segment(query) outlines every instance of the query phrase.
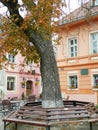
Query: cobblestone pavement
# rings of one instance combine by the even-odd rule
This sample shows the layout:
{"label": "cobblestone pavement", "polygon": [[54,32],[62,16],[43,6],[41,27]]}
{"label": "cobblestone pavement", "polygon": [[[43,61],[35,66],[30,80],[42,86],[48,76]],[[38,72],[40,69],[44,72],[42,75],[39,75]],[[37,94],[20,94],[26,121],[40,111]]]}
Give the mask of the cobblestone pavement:
{"label": "cobblestone pavement", "polygon": [[4,128],[3,121],[2,120],[4,116],[1,114],[0,115],[0,130],[4,130]]}
{"label": "cobblestone pavement", "polygon": [[[89,123],[79,123],[77,124],[65,124],[62,128],[62,130],[90,130],[90,126]],[[98,123],[93,123],[93,127],[92,130],[98,130]]]}
{"label": "cobblestone pavement", "polygon": [[[1,111],[0,113],[0,130],[4,130],[4,122],[2,121],[4,117],[4,115]],[[26,103],[23,101],[22,101],[20,102],[20,106],[22,106]],[[1,110],[1,106],[0,108]]]}

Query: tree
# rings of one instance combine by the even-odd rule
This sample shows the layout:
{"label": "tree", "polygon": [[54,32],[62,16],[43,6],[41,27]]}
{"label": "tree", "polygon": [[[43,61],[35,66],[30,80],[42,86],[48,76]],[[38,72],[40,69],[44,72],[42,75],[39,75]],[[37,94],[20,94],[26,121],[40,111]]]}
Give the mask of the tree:
{"label": "tree", "polygon": [[[18,4],[18,0],[0,0],[1,3],[8,8],[9,14],[2,18],[2,23],[1,28],[2,32],[1,34],[3,38],[1,41],[0,47],[1,47],[3,52],[2,54],[0,53],[2,55],[1,60],[5,58],[6,60],[5,53],[8,52],[13,53],[14,55],[18,53],[19,50],[26,59],[27,61],[32,60],[36,62],[40,59],[40,68],[43,86],[42,97],[42,107],[46,108],[53,107],[63,107],[63,103],[61,95],[59,80],[58,71],[52,43],[52,35],[56,30],[57,24],[59,23],[55,20],[60,17],[61,13],[61,7],[66,5],[64,4],[66,3],[61,2],[61,0],[23,0],[23,4],[21,5]],[[26,14],[23,19],[21,15],[20,11],[24,11],[22,10],[26,10]]]}

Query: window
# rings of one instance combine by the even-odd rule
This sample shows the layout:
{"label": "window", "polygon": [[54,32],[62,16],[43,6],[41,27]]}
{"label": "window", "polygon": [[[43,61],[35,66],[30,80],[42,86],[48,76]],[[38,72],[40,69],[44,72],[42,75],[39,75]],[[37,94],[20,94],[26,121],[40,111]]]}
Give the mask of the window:
{"label": "window", "polygon": [[8,76],[7,79],[7,89],[8,91],[12,91],[15,90],[15,77],[12,77]]}
{"label": "window", "polygon": [[75,76],[69,76],[69,88],[72,89],[77,89],[78,88],[78,84],[77,75],[73,75]]}
{"label": "window", "polygon": [[98,0],[91,0],[91,5],[94,6],[98,5]]}
{"label": "window", "polygon": [[98,0],[94,0],[95,4],[94,2],[94,5],[98,5]]}
{"label": "window", "polygon": [[91,33],[90,38],[91,36],[91,54],[95,54],[98,53],[98,32],[94,32],[96,33]]}
{"label": "window", "polygon": [[77,55],[77,39],[75,38],[71,38],[73,39],[68,39],[68,54],[69,52],[68,56],[71,57],[76,57]]}
{"label": "window", "polygon": [[98,74],[94,74],[93,77],[93,86],[94,88],[98,88]]}
{"label": "window", "polygon": [[15,56],[11,54],[8,54],[8,61],[11,63],[15,63]]}

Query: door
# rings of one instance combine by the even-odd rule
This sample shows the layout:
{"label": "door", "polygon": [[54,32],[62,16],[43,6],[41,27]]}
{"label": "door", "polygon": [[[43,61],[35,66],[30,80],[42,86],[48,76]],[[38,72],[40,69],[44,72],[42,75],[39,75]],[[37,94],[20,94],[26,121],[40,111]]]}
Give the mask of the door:
{"label": "door", "polygon": [[29,80],[26,82],[26,96],[28,96],[32,94],[32,89],[33,85],[32,87],[33,83],[33,82]]}

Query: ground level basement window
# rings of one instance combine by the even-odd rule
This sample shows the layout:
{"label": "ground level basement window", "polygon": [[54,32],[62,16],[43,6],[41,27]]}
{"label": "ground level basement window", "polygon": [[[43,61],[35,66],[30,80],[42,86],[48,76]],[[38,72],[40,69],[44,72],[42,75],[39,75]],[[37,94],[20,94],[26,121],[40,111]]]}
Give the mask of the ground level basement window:
{"label": "ground level basement window", "polygon": [[93,74],[93,87],[94,89],[98,89],[98,74]]}
{"label": "ground level basement window", "polygon": [[69,76],[69,86],[68,84],[69,88],[70,89],[77,89],[78,87],[78,80],[76,79],[78,79],[77,75],[72,75],[74,76]]}

